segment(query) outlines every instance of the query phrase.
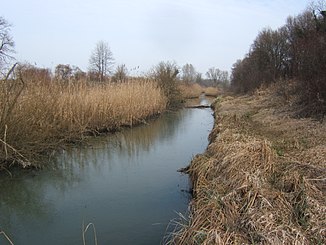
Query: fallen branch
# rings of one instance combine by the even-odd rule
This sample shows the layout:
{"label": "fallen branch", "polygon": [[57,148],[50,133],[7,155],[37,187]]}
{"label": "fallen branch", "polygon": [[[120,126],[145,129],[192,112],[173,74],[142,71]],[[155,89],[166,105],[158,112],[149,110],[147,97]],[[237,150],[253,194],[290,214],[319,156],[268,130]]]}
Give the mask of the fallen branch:
{"label": "fallen branch", "polygon": [[185,108],[195,108],[200,109],[211,108],[211,106],[209,105],[192,105],[188,106],[185,106]]}
{"label": "fallen branch", "polygon": [[0,143],[3,143],[5,147],[8,147],[9,148],[24,160],[25,161],[22,161],[23,168],[24,167],[26,167],[31,165],[30,161],[24,156],[20,153],[13,147],[4,141],[0,139]]}

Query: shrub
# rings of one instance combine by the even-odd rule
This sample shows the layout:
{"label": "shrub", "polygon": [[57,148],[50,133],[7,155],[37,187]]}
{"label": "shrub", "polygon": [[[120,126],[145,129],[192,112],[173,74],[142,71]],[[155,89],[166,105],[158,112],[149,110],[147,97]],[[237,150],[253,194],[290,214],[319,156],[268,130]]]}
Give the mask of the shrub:
{"label": "shrub", "polygon": [[179,72],[179,71],[175,63],[171,62],[161,62],[156,66],[154,67],[150,75],[157,82],[159,86],[162,90],[168,101],[168,107],[171,108],[176,108],[180,106],[182,102],[182,96],[180,90],[178,86],[178,81],[177,76]]}

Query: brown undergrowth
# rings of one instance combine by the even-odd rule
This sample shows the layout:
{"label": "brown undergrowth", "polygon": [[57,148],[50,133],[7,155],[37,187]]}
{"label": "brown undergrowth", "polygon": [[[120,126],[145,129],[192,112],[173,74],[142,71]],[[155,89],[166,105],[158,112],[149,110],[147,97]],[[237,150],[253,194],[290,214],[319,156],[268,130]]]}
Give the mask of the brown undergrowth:
{"label": "brown undergrowth", "polygon": [[230,97],[223,97],[217,102],[215,110],[216,119],[214,128],[209,138],[210,144],[206,152],[195,157],[187,170],[193,184],[194,198],[191,203],[191,209],[189,219],[181,224],[170,244],[326,244],[326,144],[326,124],[310,119],[296,119],[292,116],[296,114],[291,105],[293,98],[287,98],[280,94],[279,88],[271,88],[267,90],[257,91],[253,96]]}

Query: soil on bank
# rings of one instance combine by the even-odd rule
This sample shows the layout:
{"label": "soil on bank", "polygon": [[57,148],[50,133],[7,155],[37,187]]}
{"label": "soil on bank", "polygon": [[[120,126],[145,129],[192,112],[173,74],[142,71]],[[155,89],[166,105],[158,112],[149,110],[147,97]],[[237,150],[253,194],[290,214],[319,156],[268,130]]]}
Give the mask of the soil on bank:
{"label": "soil on bank", "polygon": [[191,178],[193,185],[194,198],[191,204],[191,210],[189,220],[185,222],[171,243],[176,244],[326,244],[326,123],[310,119],[296,119],[291,100],[281,95],[275,88],[263,91],[258,91],[254,95],[237,97],[225,96],[217,100],[215,110],[215,126],[210,135],[210,144],[205,153],[195,157],[187,170]]}

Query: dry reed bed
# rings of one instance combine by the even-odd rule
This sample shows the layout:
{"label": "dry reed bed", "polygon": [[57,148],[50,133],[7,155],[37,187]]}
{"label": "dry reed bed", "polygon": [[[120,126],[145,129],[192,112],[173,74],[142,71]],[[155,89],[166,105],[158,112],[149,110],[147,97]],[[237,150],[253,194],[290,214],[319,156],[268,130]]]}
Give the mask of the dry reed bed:
{"label": "dry reed bed", "polygon": [[186,99],[198,98],[200,95],[204,93],[207,96],[216,97],[220,94],[220,90],[218,88],[214,87],[204,87],[197,83],[188,84],[184,83],[180,83],[179,86],[179,88],[181,92],[183,98]]}
{"label": "dry reed bed", "polygon": [[288,116],[292,113],[284,109],[284,100],[276,96],[273,90],[264,94],[258,93],[250,97],[228,97],[221,100],[216,108],[216,123],[214,129],[210,135],[210,144],[205,154],[195,156],[187,171],[192,179],[194,193],[189,220],[180,226],[170,244],[322,244],[326,244],[326,145],[326,124],[307,119],[294,119]]}
{"label": "dry reed bed", "polygon": [[184,83],[180,83],[179,86],[178,86],[181,92],[183,98],[186,99],[198,98],[204,91],[204,88],[200,85],[197,83],[188,84]]}
{"label": "dry reed bed", "polygon": [[216,87],[206,87],[204,90],[205,95],[207,96],[216,97],[221,93],[220,89],[219,89]]}
{"label": "dry reed bed", "polygon": [[[86,134],[96,134],[100,132],[107,132],[126,125],[131,126],[143,122],[146,118],[160,113],[166,109],[166,99],[162,94],[156,83],[147,80],[137,81],[131,80],[125,83],[115,84],[91,84],[81,81],[67,85],[63,85],[55,82],[47,83],[25,83],[21,91],[18,81],[1,81],[0,100],[1,117],[0,122],[0,169],[8,165],[17,163],[24,167],[34,163],[38,156],[43,155],[51,150],[56,149],[64,143],[82,140]],[[12,110],[8,109],[12,104]]]}

